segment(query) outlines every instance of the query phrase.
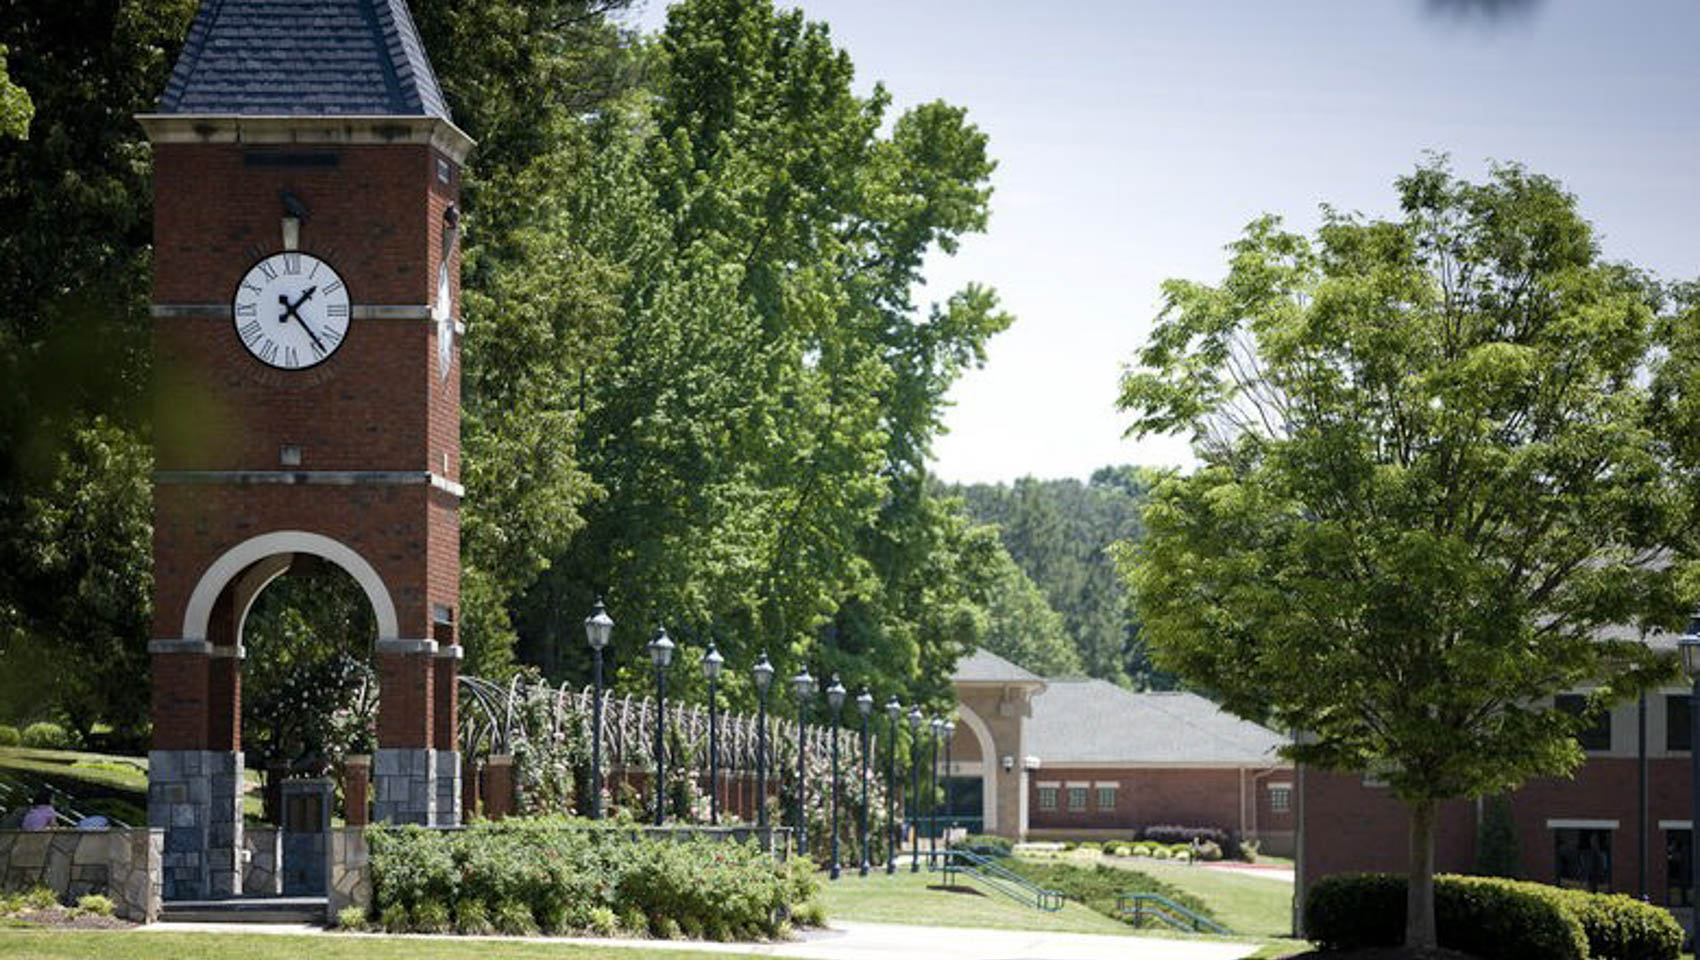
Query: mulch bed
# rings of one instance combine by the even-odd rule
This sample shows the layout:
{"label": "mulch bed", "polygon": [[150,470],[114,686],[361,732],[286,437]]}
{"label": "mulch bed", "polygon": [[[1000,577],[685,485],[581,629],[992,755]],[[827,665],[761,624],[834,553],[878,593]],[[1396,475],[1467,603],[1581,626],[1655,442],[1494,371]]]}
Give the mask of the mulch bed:
{"label": "mulch bed", "polygon": [[83,912],[61,906],[42,909],[27,909],[5,916],[4,920],[10,925],[76,930],[117,930],[134,928],[137,924],[115,917]]}

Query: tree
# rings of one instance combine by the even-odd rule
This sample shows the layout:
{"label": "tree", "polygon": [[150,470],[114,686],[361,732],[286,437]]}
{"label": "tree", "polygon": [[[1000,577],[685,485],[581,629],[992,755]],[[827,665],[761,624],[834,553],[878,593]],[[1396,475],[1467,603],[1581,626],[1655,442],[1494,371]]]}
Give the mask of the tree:
{"label": "tree", "polygon": [[6,48],[0,45],[0,137],[27,138],[31,119],[34,113],[34,106],[27,90],[11,81],[5,63]]}
{"label": "tree", "polygon": [[1314,238],[1284,231],[1275,217],[1256,220],[1233,246],[1228,276],[1217,287],[1174,279],[1164,284],[1165,306],[1120,395],[1137,435],[1190,430],[1200,467],[1160,483],[1145,514],[1146,539],[1121,551],[1122,568],[1161,662],[1218,693],[1229,710],[1302,732],[1290,752],[1299,761],[1350,772],[1379,768],[1412,815],[1407,946],[1434,946],[1432,829],[1440,799],[1500,793],[1533,776],[1564,776],[1582,759],[1572,736],[1586,720],[1553,709],[1555,692],[1596,683],[1595,708],[1628,695],[1669,667],[1636,645],[1598,639],[1608,624],[1671,624],[1673,568],[1658,561],[1673,517],[1670,479],[1650,423],[1646,377],[1658,327],[1652,289],[1632,268],[1602,263],[1592,229],[1556,181],[1504,165],[1479,184],[1460,179],[1437,159],[1396,180],[1402,216],[1376,220],[1326,209]]}
{"label": "tree", "polygon": [[1081,676],[1084,672],[1080,660],[1065,630],[1062,618],[1046,601],[1042,592],[1000,546],[997,552],[998,573],[987,586],[986,607],[988,624],[981,642],[982,648],[1005,658],[1042,677],[1059,678]]}

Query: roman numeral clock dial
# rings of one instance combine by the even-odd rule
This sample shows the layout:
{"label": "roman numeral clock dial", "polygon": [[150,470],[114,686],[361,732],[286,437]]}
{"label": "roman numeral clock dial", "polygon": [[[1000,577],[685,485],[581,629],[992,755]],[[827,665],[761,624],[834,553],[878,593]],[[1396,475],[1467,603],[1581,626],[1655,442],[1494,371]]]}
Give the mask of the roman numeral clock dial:
{"label": "roman numeral clock dial", "polygon": [[349,295],[344,282],[328,264],[312,255],[291,251],[269,255],[254,265],[240,281],[233,297],[233,321],[238,338],[246,350],[263,363],[279,369],[298,370],[310,368],[329,358],[345,340],[351,315]]}

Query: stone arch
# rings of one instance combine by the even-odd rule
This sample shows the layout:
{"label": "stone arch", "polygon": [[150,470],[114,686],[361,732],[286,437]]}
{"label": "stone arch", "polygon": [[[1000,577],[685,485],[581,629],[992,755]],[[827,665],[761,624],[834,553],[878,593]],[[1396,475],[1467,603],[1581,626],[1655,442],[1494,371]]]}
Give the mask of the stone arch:
{"label": "stone arch", "polygon": [[996,779],[999,775],[998,753],[989,727],[975,711],[964,703],[958,703],[958,713],[963,725],[974,734],[981,755],[982,801],[982,831],[989,834],[995,832],[998,822],[997,798],[998,794]]}
{"label": "stone arch", "polygon": [[[185,608],[182,637],[186,640],[206,640],[214,606],[222,591],[235,578],[256,563],[280,554],[311,554],[336,565],[353,577],[366,595],[373,609],[379,642],[399,639],[398,620],[393,599],[379,574],[357,551],[330,537],[304,531],[286,530],[258,535],[231,548],[210,565],[197,583]],[[249,604],[265,584],[284,571],[278,569],[249,592],[238,615],[245,620]]]}

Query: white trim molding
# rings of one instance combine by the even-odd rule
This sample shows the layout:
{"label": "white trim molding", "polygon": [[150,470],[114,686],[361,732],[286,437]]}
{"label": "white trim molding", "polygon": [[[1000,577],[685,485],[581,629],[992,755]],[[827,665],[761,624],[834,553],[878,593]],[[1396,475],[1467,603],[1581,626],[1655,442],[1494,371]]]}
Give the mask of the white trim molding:
{"label": "white trim molding", "polygon": [[998,757],[993,738],[987,724],[970,708],[963,702],[958,707],[958,715],[962,720],[964,726],[974,734],[980,750],[980,770],[971,773],[962,768],[967,765],[955,765],[959,775],[971,776],[978,775],[982,781],[982,816],[981,833],[993,834],[999,825],[998,816],[998,787],[995,763],[987,765],[985,759]]}
{"label": "white trim molding", "polygon": [[407,143],[433,146],[462,164],[476,143],[449,120],[432,116],[360,115],[331,116],[253,115],[142,114],[135,117],[153,143],[217,143],[251,145],[279,145],[324,146]]}
{"label": "white trim molding", "polygon": [[258,535],[229,549],[209,566],[197,583],[185,608],[182,636],[185,640],[205,642],[212,609],[221,591],[239,574],[255,563],[277,554],[308,553],[335,564],[352,576],[366,594],[373,608],[379,642],[397,639],[399,631],[396,611],[389,591],[376,571],[358,552],[334,539],[307,531],[285,530]]}
{"label": "white trim molding", "polygon": [[1620,820],[1614,819],[1553,818],[1549,818],[1546,822],[1547,829],[1602,829],[1615,830],[1620,828]]}
{"label": "white trim molding", "polygon": [[1692,829],[1692,820],[1659,820],[1658,825],[1661,830],[1672,831],[1687,831]]}

